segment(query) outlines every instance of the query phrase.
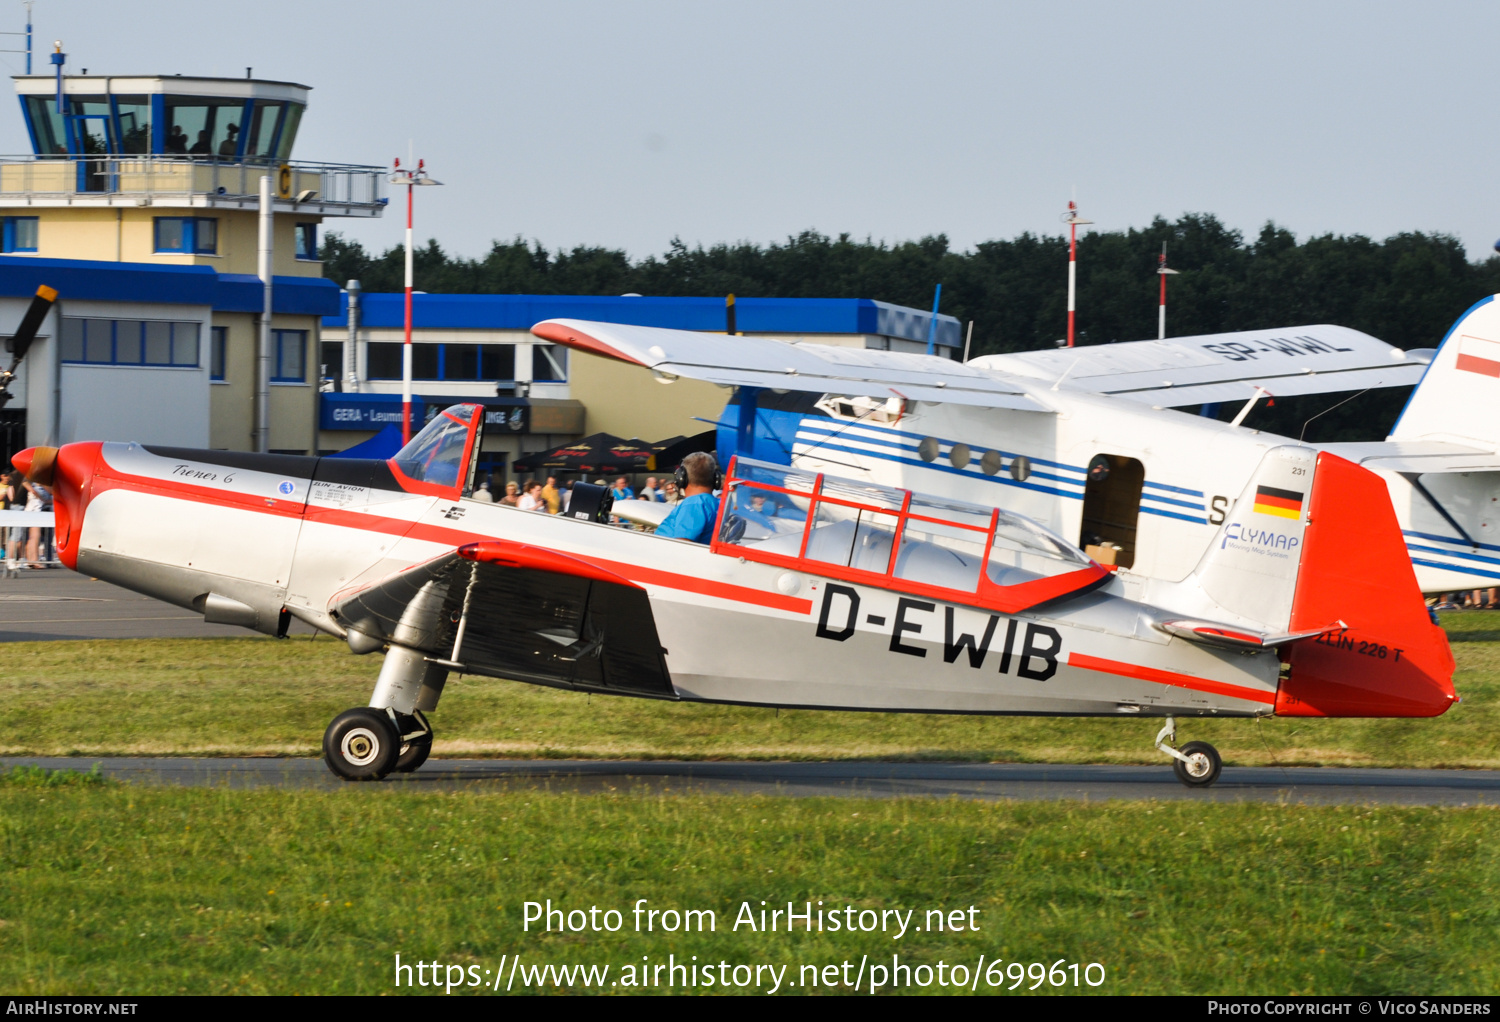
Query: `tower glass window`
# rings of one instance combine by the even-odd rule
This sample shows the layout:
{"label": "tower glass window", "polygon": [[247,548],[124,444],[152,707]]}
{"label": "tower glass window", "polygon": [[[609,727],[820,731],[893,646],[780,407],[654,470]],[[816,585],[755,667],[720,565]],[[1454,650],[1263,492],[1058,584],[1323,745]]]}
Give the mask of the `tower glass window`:
{"label": "tower glass window", "polygon": [[237,138],[245,106],[244,99],[193,97],[169,97],[166,107],[167,127],[165,150],[167,154],[185,155],[205,159],[217,156],[234,156],[238,146]]}
{"label": "tower glass window", "polygon": [[118,125],[119,152],[126,154],[148,154],[151,150],[151,104],[148,96],[115,96],[116,113]]}
{"label": "tower glass window", "polygon": [[45,155],[65,155],[68,151],[64,127],[63,115],[57,111],[55,99],[51,97],[37,96],[27,96],[25,99],[28,116],[27,120],[35,134],[35,141],[38,153]]}

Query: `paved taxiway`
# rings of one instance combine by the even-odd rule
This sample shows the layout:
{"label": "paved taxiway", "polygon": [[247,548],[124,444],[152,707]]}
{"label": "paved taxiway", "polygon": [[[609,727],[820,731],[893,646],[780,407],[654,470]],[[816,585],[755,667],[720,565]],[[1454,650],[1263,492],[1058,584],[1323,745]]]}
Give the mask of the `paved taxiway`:
{"label": "paved taxiway", "polygon": [[[247,637],[256,633],[238,626],[206,624],[199,614],[64,569],[21,570],[14,578],[0,578],[0,642],[76,639],[172,638],[231,636]],[[312,632],[310,628],[294,620],[291,631],[296,634]]]}
{"label": "paved taxiway", "polygon": [[1286,802],[1309,804],[1500,805],[1500,771],[1350,769],[1346,768],[1225,768],[1218,784],[1206,790],[1189,789],[1177,782],[1170,767],[848,762],[729,762],[432,760],[413,775],[395,775],[382,784],[348,785],[332,777],[321,760],[256,758],[61,758],[0,757],[0,768],[23,763],[55,769],[89,770],[96,762],[108,776],[137,783],[185,786],[266,787],[419,791],[533,789],[583,792],[638,791],[792,796],[957,797],[987,800],[1005,799],[1082,800],[1135,799]]}

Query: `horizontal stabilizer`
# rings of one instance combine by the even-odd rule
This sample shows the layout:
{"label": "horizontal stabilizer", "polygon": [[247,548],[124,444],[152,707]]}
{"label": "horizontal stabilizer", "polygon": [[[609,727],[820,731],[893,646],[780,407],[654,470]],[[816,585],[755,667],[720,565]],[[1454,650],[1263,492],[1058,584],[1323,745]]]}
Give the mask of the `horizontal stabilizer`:
{"label": "horizontal stabilizer", "polygon": [[1242,627],[1192,620],[1172,620],[1159,623],[1157,627],[1171,634],[1208,645],[1239,649],[1269,649],[1309,639],[1332,632],[1339,631],[1347,627],[1342,621],[1336,621],[1322,628],[1275,634],[1252,631]]}

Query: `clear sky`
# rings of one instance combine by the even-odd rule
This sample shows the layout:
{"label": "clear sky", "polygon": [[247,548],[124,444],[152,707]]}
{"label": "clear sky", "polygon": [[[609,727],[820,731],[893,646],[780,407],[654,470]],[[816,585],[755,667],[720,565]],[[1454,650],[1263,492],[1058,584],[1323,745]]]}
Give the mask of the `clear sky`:
{"label": "clear sky", "polygon": [[[461,255],[481,255],[492,239],[534,238],[551,247],[593,244],[624,248],[636,257],[663,250],[669,242],[773,241],[807,228],[897,242],[944,231],[958,249],[1025,231],[1060,233],[1059,214],[1074,188],[1083,213],[1105,230],[1145,225],[1154,214],[1209,211],[1251,236],[1270,218],[1298,234],[1450,231],[1480,258],[1500,234],[1493,184],[1500,162],[1495,103],[1500,96],[1500,3],[1273,1],[1235,3],[891,2],[595,2],[483,0],[259,0],[252,5],[178,1],[37,0],[34,16],[40,51],[62,38],[72,71],[230,76],[292,80],[315,87],[293,158],[387,165],[411,143],[446,187],[419,193],[417,231]],[[328,221],[378,250],[400,241],[402,222],[393,209],[382,221]],[[29,150],[16,106],[0,120],[0,152]],[[20,2],[0,0],[0,30],[24,25]],[[14,73],[20,56],[0,55]]]}

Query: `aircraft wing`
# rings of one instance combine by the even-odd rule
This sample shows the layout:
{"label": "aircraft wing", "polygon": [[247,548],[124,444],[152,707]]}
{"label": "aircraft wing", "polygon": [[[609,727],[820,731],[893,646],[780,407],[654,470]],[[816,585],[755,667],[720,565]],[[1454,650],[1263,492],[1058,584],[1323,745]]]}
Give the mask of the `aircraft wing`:
{"label": "aircraft wing", "polygon": [[1436,473],[1471,473],[1500,472],[1500,455],[1488,450],[1443,441],[1383,441],[1385,442],[1340,443],[1325,445],[1323,449],[1368,468],[1410,475]]}
{"label": "aircraft wing", "polygon": [[356,586],[335,595],[328,606],[332,618],[351,633],[351,647],[361,638],[422,650],[428,660],[452,670],[569,688],[674,698],[646,591],[628,580],[578,558],[512,541],[487,540],[464,545],[369,585]]}
{"label": "aircraft wing", "polygon": [[1049,411],[1002,374],[930,355],[781,341],[772,339],[553,318],[534,325],[531,332],[538,337],[582,351],[650,368],[663,378],[684,377],[729,386],[917,400],[1034,411]]}
{"label": "aircraft wing", "polygon": [[1248,399],[1260,386],[1276,397],[1417,384],[1433,352],[1427,349],[1404,352],[1356,329],[1322,324],[1267,330],[1249,331],[983,356],[967,364],[1056,384],[1070,389],[1111,395],[1159,406],[1176,406]]}

